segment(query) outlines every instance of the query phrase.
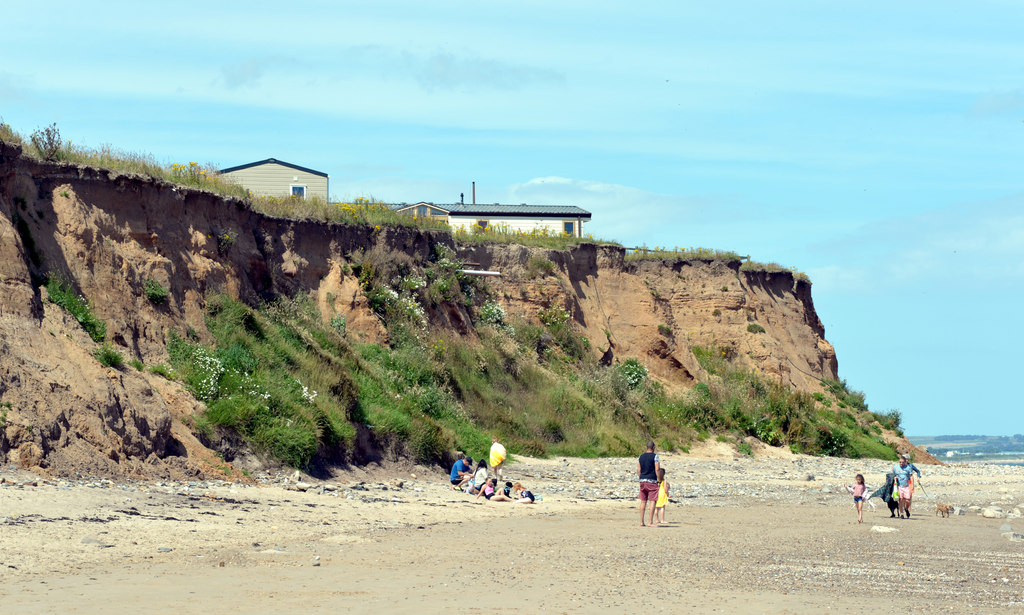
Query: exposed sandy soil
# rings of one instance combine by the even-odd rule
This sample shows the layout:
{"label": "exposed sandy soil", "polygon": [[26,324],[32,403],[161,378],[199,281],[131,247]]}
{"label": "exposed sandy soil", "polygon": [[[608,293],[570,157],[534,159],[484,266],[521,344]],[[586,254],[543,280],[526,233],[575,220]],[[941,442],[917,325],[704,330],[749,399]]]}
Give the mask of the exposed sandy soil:
{"label": "exposed sandy soil", "polygon": [[[4,613],[94,613],[158,607],[183,612],[226,613],[443,612],[480,613],[522,607],[527,612],[661,612],[728,613],[885,612],[1020,613],[1024,607],[1024,543],[1011,540],[1024,526],[1020,518],[989,519],[966,508],[994,504],[1014,516],[1024,504],[1024,468],[988,466],[927,466],[911,520],[892,519],[882,503],[858,525],[851,499],[841,487],[860,471],[876,486],[889,464],[878,461],[822,459],[788,455],[755,459],[664,454],[674,501],[667,509],[668,527],[640,528],[635,493],[635,459],[525,459],[507,469],[510,478],[523,481],[544,499],[533,505],[490,503],[448,489],[444,474],[423,468],[378,468],[298,486],[293,477],[263,477],[262,484],[45,481],[13,469],[0,470],[0,591]],[[966,514],[943,518],[934,515],[936,501],[964,508]]]}

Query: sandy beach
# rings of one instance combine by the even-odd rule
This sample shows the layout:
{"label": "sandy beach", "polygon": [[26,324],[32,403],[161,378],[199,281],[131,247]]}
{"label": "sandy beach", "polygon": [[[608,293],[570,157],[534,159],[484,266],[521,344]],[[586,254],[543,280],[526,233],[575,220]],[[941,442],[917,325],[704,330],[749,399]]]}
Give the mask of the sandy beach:
{"label": "sandy beach", "polygon": [[[106,613],[112,609],[173,608],[180,612],[229,613],[301,612],[482,613],[503,609],[559,613],[620,612],[758,613],[857,612],[874,609],[919,613],[1019,613],[1024,607],[1024,467],[988,465],[922,466],[924,476],[910,520],[892,519],[880,500],[858,525],[852,500],[842,487],[861,471],[872,488],[878,486],[889,463],[873,460],[844,460],[779,454],[737,458],[711,445],[692,454],[662,454],[673,493],[665,527],[641,528],[636,498],[635,459],[519,459],[506,472],[543,497],[536,505],[490,503],[450,490],[441,469],[400,466],[351,471],[322,482],[292,474],[257,476],[252,484],[213,482],[175,483],[45,479],[8,467],[0,471],[0,589],[4,613]],[[953,504],[961,514],[935,516],[935,503]]]}

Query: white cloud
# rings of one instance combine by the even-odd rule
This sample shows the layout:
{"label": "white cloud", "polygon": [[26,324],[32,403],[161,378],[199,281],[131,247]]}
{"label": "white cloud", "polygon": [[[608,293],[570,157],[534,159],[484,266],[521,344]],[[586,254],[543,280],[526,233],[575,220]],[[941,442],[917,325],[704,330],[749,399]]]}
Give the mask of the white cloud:
{"label": "white cloud", "polygon": [[[288,68],[302,65],[297,60],[283,56],[263,56],[248,59],[242,62],[228,65],[221,68],[220,80],[228,89],[235,89],[243,87],[251,88],[261,84],[262,78],[273,69],[284,67]],[[286,85],[289,81],[282,80]]]}

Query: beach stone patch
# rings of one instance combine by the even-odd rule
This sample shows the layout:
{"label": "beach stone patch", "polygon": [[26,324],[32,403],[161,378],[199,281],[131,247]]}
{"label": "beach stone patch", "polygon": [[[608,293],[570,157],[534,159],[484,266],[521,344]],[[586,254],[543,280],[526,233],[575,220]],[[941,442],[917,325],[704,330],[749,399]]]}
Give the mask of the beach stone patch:
{"label": "beach stone patch", "polygon": [[1006,517],[1005,513],[998,507],[987,507],[981,511],[981,516],[985,518],[1001,519]]}
{"label": "beach stone patch", "polygon": [[1019,533],[1015,532],[1005,532],[1001,535],[1012,542],[1024,542],[1024,534]]}
{"label": "beach stone patch", "polygon": [[888,526],[880,526],[876,525],[871,527],[871,531],[881,533],[896,533],[900,531],[899,529]]}

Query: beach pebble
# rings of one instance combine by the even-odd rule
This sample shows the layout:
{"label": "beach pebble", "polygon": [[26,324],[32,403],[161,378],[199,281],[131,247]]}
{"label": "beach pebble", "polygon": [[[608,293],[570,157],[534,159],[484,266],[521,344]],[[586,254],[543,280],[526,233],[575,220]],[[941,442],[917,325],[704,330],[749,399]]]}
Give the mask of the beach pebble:
{"label": "beach pebble", "polygon": [[999,507],[987,507],[981,511],[981,516],[985,518],[990,518],[999,519],[1007,517]]}
{"label": "beach pebble", "polygon": [[882,533],[895,533],[900,531],[895,528],[887,526],[879,526],[875,525],[877,526],[872,526],[871,531]]}
{"label": "beach pebble", "polygon": [[173,548],[167,547],[158,547],[157,550],[159,552],[168,553],[173,551]]}

